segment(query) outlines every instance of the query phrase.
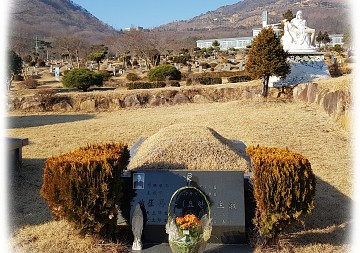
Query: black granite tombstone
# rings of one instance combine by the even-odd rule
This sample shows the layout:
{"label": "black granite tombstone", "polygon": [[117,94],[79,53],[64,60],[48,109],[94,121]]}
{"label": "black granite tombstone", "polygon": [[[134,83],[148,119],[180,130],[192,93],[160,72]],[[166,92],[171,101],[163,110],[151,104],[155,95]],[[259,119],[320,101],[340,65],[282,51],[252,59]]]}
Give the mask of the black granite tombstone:
{"label": "black granite tombstone", "polygon": [[[210,215],[213,220],[213,228],[212,235],[209,242],[220,243],[237,244],[246,242],[245,215],[244,178],[244,172],[240,171],[215,171],[161,170],[139,170],[133,171],[128,180],[132,182],[141,175],[143,179],[143,188],[136,187],[133,183],[127,185],[132,185],[132,198],[130,204],[130,221],[136,205],[140,203],[143,209],[145,218],[145,224],[143,234],[143,242],[148,243],[159,243],[167,241],[167,235],[165,232],[165,225],[168,219],[169,209],[169,204],[174,193],[180,188],[187,186],[195,187],[201,191],[209,202],[211,213]],[[207,211],[204,202],[200,195],[190,191],[184,191],[177,195],[172,207],[170,205],[170,210],[178,213],[191,212],[201,215]]]}

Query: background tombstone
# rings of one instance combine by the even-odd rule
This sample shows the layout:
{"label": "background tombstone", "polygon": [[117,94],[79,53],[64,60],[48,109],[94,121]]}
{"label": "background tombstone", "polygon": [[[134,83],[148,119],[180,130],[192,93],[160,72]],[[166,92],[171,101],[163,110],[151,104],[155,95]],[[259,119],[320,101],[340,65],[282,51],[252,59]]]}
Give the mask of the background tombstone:
{"label": "background tombstone", "polygon": [[239,63],[239,71],[242,71],[243,69],[243,63],[242,59]]}
{"label": "background tombstone", "polygon": [[191,70],[192,66],[191,64],[188,64],[188,73],[191,73],[192,72],[192,68]]}
{"label": "background tombstone", "polygon": [[59,77],[60,75],[60,67],[56,67],[55,70],[55,74],[54,72],[55,78],[56,81],[60,81]]}

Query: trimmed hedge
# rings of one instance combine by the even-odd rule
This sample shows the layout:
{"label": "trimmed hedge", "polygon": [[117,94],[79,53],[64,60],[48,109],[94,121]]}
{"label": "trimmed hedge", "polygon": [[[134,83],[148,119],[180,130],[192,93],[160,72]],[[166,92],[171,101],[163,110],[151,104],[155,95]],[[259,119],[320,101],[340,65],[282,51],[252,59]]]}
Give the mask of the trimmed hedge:
{"label": "trimmed hedge", "polygon": [[171,80],[167,82],[171,87],[180,87],[181,86],[179,81],[173,80]]}
{"label": "trimmed hedge", "polygon": [[246,82],[251,80],[251,77],[246,75],[241,75],[243,76],[232,76],[227,78],[228,82],[231,83]]}
{"label": "trimmed hedge", "polygon": [[134,73],[129,73],[126,75],[126,79],[130,81],[137,81],[141,79],[138,74]]}
{"label": "trimmed hedge", "polygon": [[166,86],[166,83],[164,82],[132,82],[127,84],[129,90],[136,89],[147,89],[162,88]]}
{"label": "trimmed hedge", "polygon": [[89,145],[80,148],[72,152],[46,159],[43,177],[43,184],[40,192],[42,196],[48,203],[53,218],[57,220],[64,218],[73,223],[84,232],[97,234],[104,237],[111,236],[116,227],[117,213],[117,206],[121,208],[123,196],[121,174],[126,167],[129,161],[129,152],[127,146],[122,144],[105,144],[101,145]]}
{"label": "trimmed hedge", "polygon": [[283,229],[296,221],[302,222],[301,215],[310,213],[314,207],[314,201],[316,185],[316,178],[312,170],[310,162],[302,155],[284,148],[251,146],[246,149],[247,154],[250,155],[253,166],[253,186],[254,196],[256,200],[256,212],[253,222],[259,233],[261,239],[266,246],[277,244],[279,239],[279,234]]}
{"label": "trimmed hedge", "polygon": [[205,77],[199,77],[195,79],[195,82],[199,82],[201,84],[205,85],[222,84],[222,78],[220,77],[209,77],[203,76]]}

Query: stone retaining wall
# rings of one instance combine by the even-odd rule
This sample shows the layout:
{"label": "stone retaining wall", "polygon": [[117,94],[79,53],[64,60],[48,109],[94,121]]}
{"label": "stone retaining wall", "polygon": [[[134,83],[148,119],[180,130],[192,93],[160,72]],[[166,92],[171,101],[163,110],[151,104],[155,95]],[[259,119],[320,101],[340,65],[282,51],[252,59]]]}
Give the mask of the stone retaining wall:
{"label": "stone retaining wall", "polygon": [[[44,111],[67,112],[86,112],[109,111],[117,110],[122,108],[147,107],[166,105],[172,105],[186,103],[196,103],[223,102],[235,100],[247,100],[262,99],[261,95],[261,86],[252,86],[240,85],[229,87],[192,87],[165,89],[138,90],[119,92],[121,91],[106,92],[66,94],[60,93],[55,95],[47,96],[36,95],[30,96],[9,98],[8,103],[8,111],[44,112]],[[296,86],[293,90],[293,100],[308,103],[316,103],[344,127],[348,128],[350,124],[350,109],[351,95],[349,91],[341,91],[343,90],[331,91],[328,89],[319,89],[317,83],[304,83]]]}
{"label": "stone retaining wall", "polygon": [[80,111],[85,112],[110,111],[123,108],[140,107],[148,107],[164,105],[170,105],[186,103],[223,102],[235,100],[260,98],[261,87],[255,86],[250,86],[241,85],[230,87],[219,87],[195,88],[187,87],[183,88],[161,89],[143,90],[121,91],[85,93],[67,94],[61,93],[53,95],[36,95],[30,96],[9,98],[8,103],[8,111],[41,112],[47,111],[68,112],[72,112]]}
{"label": "stone retaining wall", "polygon": [[317,83],[304,83],[296,86],[293,90],[293,95],[294,101],[299,101],[307,103],[316,103],[332,117],[341,124],[345,128],[349,130],[351,118],[350,120],[351,95],[350,91],[346,91],[342,90],[331,91],[328,89],[320,89]]}

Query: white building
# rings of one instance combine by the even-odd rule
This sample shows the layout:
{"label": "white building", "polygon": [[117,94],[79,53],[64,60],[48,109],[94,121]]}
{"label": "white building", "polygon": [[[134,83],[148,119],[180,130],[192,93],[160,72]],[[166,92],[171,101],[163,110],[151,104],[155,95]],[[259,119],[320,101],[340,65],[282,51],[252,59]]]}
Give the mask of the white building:
{"label": "white building", "polygon": [[254,37],[239,37],[237,38],[226,38],[216,39],[198,40],[197,43],[197,47],[202,48],[207,48],[212,47],[212,46],[214,42],[215,41],[219,42],[220,46],[220,50],[226,50],[230,48],[241,49],[246,48],[247,45],[250,45],[253,38]]}
{"label": "white building", "polygon": [[344,45],[343,38],[343,34],[330,34],[329,37],[331,39],[331,43],[330,41],[329,46],[336,46],[334,45],[338,44],[342,46]]}
{"label": "white building", "polygon": [[[196,40],[197,47],[202,48],[207,48],[212,47],[214,41],[219,42],[220,46],[220,50],[226,50],[230,48],[240,49],[244,49],[248,45],[250,45],[253,39],[258,35],[262,28],[272,26],[274,31],[278,37],[281,33],[280,24],[267,24],[267,11],[262,12],[263,27],[257,28],[253,28],[252,37],[247,37],[225,38],[210,39],[202,40]],[[336,44],[343,46],[343,34],[332,34],[328,36],[332,39],[328,46],[333,46]]]}

